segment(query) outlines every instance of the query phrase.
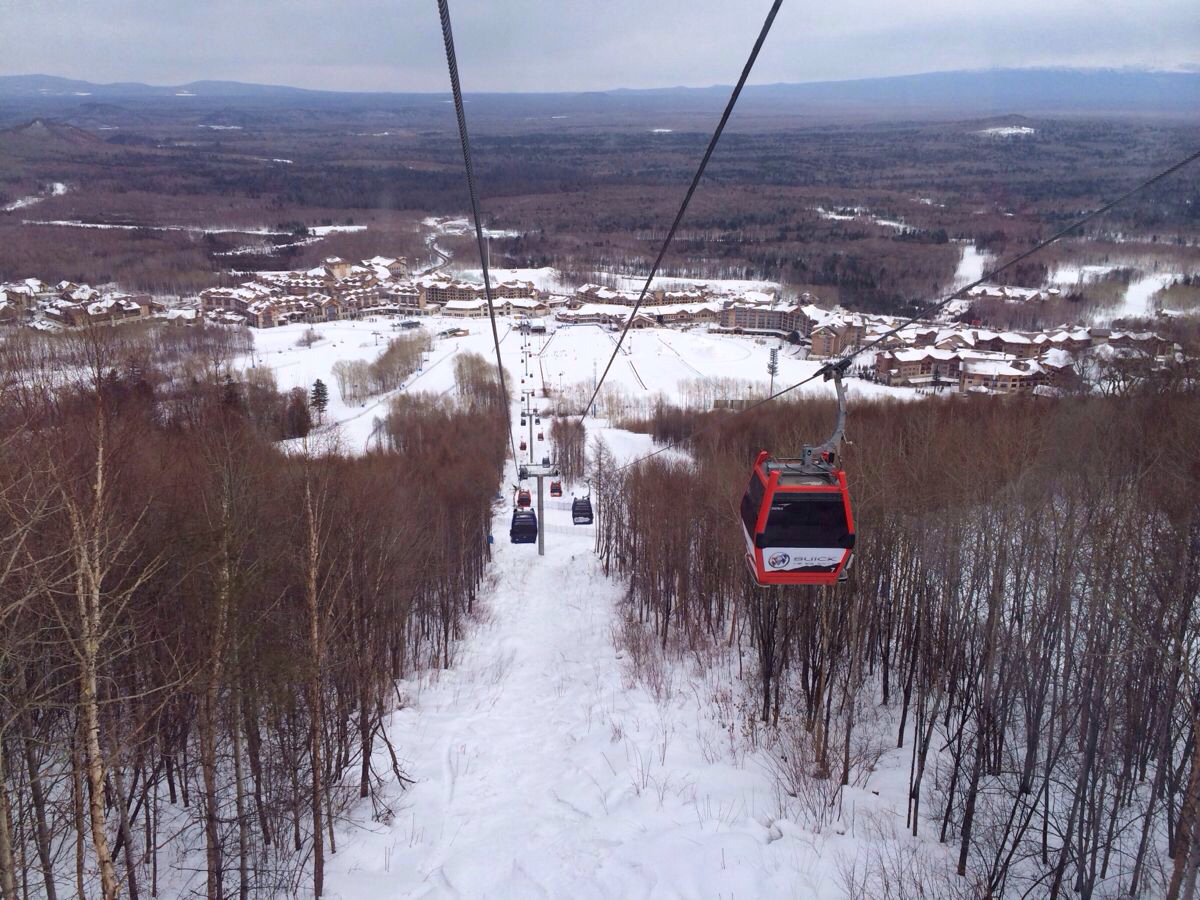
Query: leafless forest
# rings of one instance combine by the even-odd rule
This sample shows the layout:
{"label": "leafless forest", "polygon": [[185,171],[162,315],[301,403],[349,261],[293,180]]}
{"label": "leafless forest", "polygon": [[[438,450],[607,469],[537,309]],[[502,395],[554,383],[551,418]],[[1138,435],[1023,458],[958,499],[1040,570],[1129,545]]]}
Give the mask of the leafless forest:
{"label": "leafless forest", "polygon": [[[186,108],[166,101],[0,103],[0,206],[59,181],[67,192],[0,216],[0,278],[61,277],[98,284],[113,279],[135,289],[184,295],[229,278],[229,270],[302,268],[333,254],[355,259],[383,252],[422,261],[428,254],[419,224],[426,215],[463,215],[466,208],[452,117],[436,97],[331,101],[319,106],[200,102]],[[733,118],[665,264],[664,275],[775,280],[852,308],[897,312],[949,288],[963,240],[1003,257],[1015,253],[1192,150],[1200,140],[1194,122],[1164,116],[932,117],[928,121],[876,120],[808,114],[758,105]],[[556,266],[578,282],[646,272],[697,162],[721,104],[718,96],[686,109],[594,104],[586,97],[479,98],[472,110],[474,152],[484,210],[491,226],[516,234],[491,241],[492,264],[516,267]],[[1159,259],[1174,271],[1191,272],[1198,263],[1200,179],[1193,167],[1063,246],[1054,259],[1075,263]],[[1010,272],[1012,283],[1039,286],[1050,257]],[[364,225],[368,229],[311,240],[308,225]],[[26,220],[142,226],[114,231],[47,224],[27,225]],[[1018,124],[1034,131],[1021,138],[989,137],[986,128]],[[466,260],[470,242],[445,244]]]}
{"label": "leafless forest", "polygon": [[388,739],[381,722],[400,703],[395,680],[414,670],[447,666],[487,564],[486,535],[504,452],[493,369],[460,370],[461,405],[397,406],[385,423],[387,449],[355,458],[297,441],[277,446],[289,401],[264,381],[237,375],[227,363],[246,343],[236,329],[103,329],[59,338],[12,338],[4,343],[0,457],[0,579],[6,600],[0,614],[0,894],[5,897],[164,896],[186,889],[215,898],[294,894],[301,882],[321,887],[323,858],[335,848],[333,822],[351,799],[373,797],[378,784],[407,778],[397,749],[386,772],[371,769],[372,750]]}
{"label": "leafless forest", "polygon": [[1200,589],[1200,404],[1194,390],[1158,385],[1122,397],[855,404],[845,454],[860,539],[850,583],[839,588],[756,588],[746,570],[735,510],[755,451],[764,446],[786,455],[829,428],[832,404],[782,403],[715,426],[717,414],[662,410],[643,425],[661,440],[692,439],[695,465],[654,460],[617,470],[601,445],[593,455],[601,490],[598,550],[610,570],[629,579],[627,642],[651,684],[666,659],[741,672],[740,685],[719,707],[730,723],[769,749],[796,813],[819,825],[841,811],[839,785],[868,786],[874,762],[891,745],[910,749],[908,829],[956,849],[959,880],[942,882],[912,859],[862,859],[844,878],[852,895],[886,896],[1189,896],[1199,854],[1197,597]]}
{"label": "leafless forest", "polygon": [[[53,337],[14,332],[0,346],[0,844],[0,896],[147,896],[185,889],[214,898],[319,891],[337,820],[350,801],[371,797],[381,822],[393,816],[376,787],[409,777],[383,726],[405,674],[449,665],[488,565],[487,534],[506,449],[494,371],[482,357],[456,358],[457,402],[409,395],[392,404],[376,451],[356,457],[306,439],[313,421],[303,390],[281,394],[268,370],[230,367],[252,344],[245,330],[140,325]],[[1200,406],[1194,378],[1116,379],[1106,396],[856,404],[846,454],[860,541],[850,583],[832,590],[755,589],[746,571],[735,509],[755,450],[794,451],[829,427],[831,407],[781,402],[718,424],[729,413],[640,409],[627,424],[688,445],[693,463],[656,460],[621,470],[577,421],[546,423],[566,478],[594,478],[598,552],[608,572],[629,582],[622,639],[646,682],[658,685],[670,664],[738,674],[713,705],[732,737],[767,750],[797,818],[825,825],[839,814],[843,786],[869,787],[874,764],[889,746],[910,752],[907,829],[953,849],[958,880],[933,879],[917,860],[862,859],[843,874],[849,893],[864,896],[1187,896],[1200,863],[1200,702],[1196,602],[1200,589]],[[38,203],[0,214],[0,278],[72,279],[182,296],[235,278],[230,269],[300,268],[330,256],[427,255],[422,218],[463,213],[466,203],[452,117],[439,99],[408,106],[361,97],[344,108],[64,101],[49,109],[0,104],[0,206],[36,194]],[[1195,148],[1200,131],[1186,118],[1061,116],[867,121],[761,112],[726,134],[666,263],[665,275],[769,279],[857,309],[907,311],[948,287],[964,240],[1002,257],[1020,250]],[[663,117],[541,99],[525,119],[478,102],[474,148],[488,225],[518,234],[491,241],[493,266],[555,266],[580,281],[645,273],[716,116],[706,108]],[[1014,283],[1041,285],[1050,264],[1122,263],[1131,256],[1192,274],[1200,262],[1200,171],[1196,167],[1011,275]],[[337,389],[350,400],[390,387],[420,359],[415,339],[373,364],[346,362]],[[1036,130],[1021,140],[984,138],[981,129],[1018,123]],[[1121,289],[1121,272],[1083,288],[1095,304]],[[312,240],[312,225],[367,226]],[[1189,279],[1173,287],[1174,303],[1195,305]],[[718,384],[686,387],[702,409]],[[1039,315],[1070,318],[1070,295]],[[1194,345],[1195,325],[1161,326]],[[467,260],[469,239],[445,245]],[[382,744],[390,766],[370,768]]]}

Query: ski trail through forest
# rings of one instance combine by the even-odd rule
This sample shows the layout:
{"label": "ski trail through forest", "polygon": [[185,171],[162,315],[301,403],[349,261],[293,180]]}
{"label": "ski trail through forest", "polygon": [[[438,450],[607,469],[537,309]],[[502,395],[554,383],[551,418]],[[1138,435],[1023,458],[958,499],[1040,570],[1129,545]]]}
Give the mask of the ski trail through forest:
{"label": "ski trail through forest", "polygon": [[[479,601],[479,620],[473,623],[450,669],[402,683],[408,706],[392,715],[388,733],[415,785],[389,795],[395,812],[390,822],[373,821],[367,800],[354,809],[352,824],[341,826],[337,854],[329,859],[327,896],[344,898],[445,897],[449,898],[807,896],[830,888],[829,873],[810,841],[777,841],[790,823],[773,821],[770,780],[760,766],[733,763],[716,746],[731,737],[712,719],[704,689],[695,682],[658,701],[629,675],[623,653],[614,645],[621,588],[603,575],[592,549],[593,528],[571,526],[569,488],[563,498],[545,501],[546,555],[538,558],[536,545],[509,544],[510,498],[496,503],[494,561]],[[389,771],[384,756],[376,754],[376,771]]]}

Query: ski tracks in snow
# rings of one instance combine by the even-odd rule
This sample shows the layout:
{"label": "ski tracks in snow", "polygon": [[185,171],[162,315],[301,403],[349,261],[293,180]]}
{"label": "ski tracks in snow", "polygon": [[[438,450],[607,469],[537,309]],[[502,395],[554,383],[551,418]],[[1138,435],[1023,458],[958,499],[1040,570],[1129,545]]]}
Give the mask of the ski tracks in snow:
{"label": "ski tracks in snow", "polygon": [[371,805],[364,801],[341,828],[338,853],[327,862],[327,896],[346,899],[463,897],[467,898],[806,897],[829,893],[828,872],[811,854],[813,835],[802,841],[780,841],[774,792],[761,766],[714,758],[712,747],[729,738],[711,716],[705,690],[677,690],[659,703],[629,677],[612,642],[622,588],[603,576],[592,552],[593,528],[571,528],[568,510],[549,507],[546,556],[538,558],[535,545],[512,545],[505,541],[510,510],[497,506],[492,585],[481,594],[479,621],[471,623],[452,668],[404,683],[409,705],[393,715],[387,728],[415,786],[388,795],[395,814],[389,823],[371,821]]}

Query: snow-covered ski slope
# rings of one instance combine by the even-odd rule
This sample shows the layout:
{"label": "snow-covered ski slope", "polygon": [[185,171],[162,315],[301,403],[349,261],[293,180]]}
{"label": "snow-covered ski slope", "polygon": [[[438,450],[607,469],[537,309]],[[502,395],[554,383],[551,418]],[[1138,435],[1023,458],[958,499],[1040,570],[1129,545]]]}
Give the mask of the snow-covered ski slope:
{"label": "snow-covered ski slope", "polygon": [[[386,789],[392,815],[379,817],[371,801],[359,801],[337,828],[337,852],[326,863],[326,896],[354,900],[390,898],[820,898],[845,896],[839,870],[861,853],[865,838],[903,841],[907,755],[884,756],[866,784],[846,789],[839,816],[827,811],[817,823],[780,790],[766,751],[748,749],[735,659],[704,670],[682,663],[659,663],[652,687],[637,680],[620,636],[622,586],[604,575],[593,552],[594,528],[571,525],[570,500],[586,487],[565,482],[563,498],[545,501],[546,553],[507,541],[513,499],[508,491],[495,502],[493,565],[451,669],[420,674],[397,686],[405,704],[387,722],[388,735],[413,786]],[[685,381],[724,377],[764,380],[768,351],[779,341],[655,329],[637,332],[608,377],[632,395],[659,392],[674,398]],[[318,324],[323,339],[309,348],[295,345],[306,325],[256,332],[258,363],[274,367],[281,388],[308,386],[319,376],[330,385],[329,421],[340,423],[348,451],[361,450],[369,440],[372,419],[386,408],[387,397],[349,408],[339,399],[329,371],[336,359],[372,359],[392,333],[389,321]],[[515,390],[541,387],[592,383],[593,365],[602,372],[616,336],[593,326],[578,326],[531,338],[530,380],[522,386],[521,335],[501,320],[502,353]],[[432,332],[464,326],[470,335],[435,339],[429,361],[402,390],[453,393],[453,356],[469,350],[493,358],[488,321],[422,320]],[[620,462],[653,450],[650,439],[588,419],[589,436],[602,436]],[[784,348],[778,384],[799,381],[820,364],[792,358]],[[378,745],[374,768],[379,773],[391,772],[386,746]],[[534,433],[533,459],[548,452]],[[816,396],[830,390],[818,381],[809,387]],[[853,388],[874,392],[884,390],[856,381]]]}
{"label": "snow-covered ski slope", "polygon": [[402,795],[395,791],[396,817],[388,824],[369,821],[369,807],[359,822],[340,831],[341,848],[328,869],[329,896],[348,898],[433,897],[502,898],[766,897],[815,896],[831,884],[818,859],[806,858],[809,843],[776,844],[787,824],[775,824],[773,788],[763,769],[731,763],[718,743],[730,740],[707,716],[704,696],[681,684],[663,705],[630,679],[612,639],[620,588],[601,574],[591,550],[591,527],[570,525],[569,496],[546,510],[547,555],[539,559],[535,546],[507,543],[508,501],[497,505],[493,582],[484,594],[482,618],[462,647],[453,668],[402,685],[411,705],[392,716],[389,730],[417,784]]}
{"label": "snow-covered ski slope", "polygon": [[[822,362],[794,358],[797,349],[774,338],[710,334],[701,329],[682,331],[658,328],[630,332],[604,386],[624,392],[633,401],[664,395],[669,401],[678,398],[682,387],[697,380],[729,378],[756,381],[765,391],[770,348],[781,347],[776,389],[802,380],[817,370]],[[406,333],[395,328],[397,320],[383,316],[364,320],[292,325],[255,331],[256,348],[251,362],[273,369],[281,391],[300,386],[309,391],[318,377],[328,385],[330,401],[325,420],[341,430],[343,448],[349,452],[362,452],[371,438],[375,419],[383,416],[394,393],[371,398],[361,405],[347,406],[338,394],[332,368],[336,360],[374,360],[393,336]],[[537,389],[539,406],[552,402],[541,397],[543,386],[553,392],[574,387],[586,397],[610,357],[618,335],[594,325],[550,326],[550,334],[532,336],[531,380],[521,385],[520,337],[511,319],[499,319],[502,354],[514,394],[529,385]],[[489,320],[429,317],[418,320],[434,336],[448,329],[466,329],[464,337],[434,337],[432,351],[421,371],[414,374],[400,390],[450,395],[454,387],[453,356],[470,351],[495,359]],[[847,385],[851,396],[916,396],[908,389],[886,388],[855,379]],[[801,390],[808,396],[832,396],[829,386],[818,380]],[[296,343],[310,327],[317,331],[321,339],[307,348]]]}

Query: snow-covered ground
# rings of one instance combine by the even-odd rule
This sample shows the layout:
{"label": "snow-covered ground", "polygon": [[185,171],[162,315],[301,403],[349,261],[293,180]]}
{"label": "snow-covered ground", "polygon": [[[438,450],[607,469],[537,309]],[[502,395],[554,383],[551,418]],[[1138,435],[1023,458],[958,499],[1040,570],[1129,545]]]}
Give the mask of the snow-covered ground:
{"label": "snow-covered ground", "polygon": [[[423,225],[441,234],[462,236],[474,233],[474,226],[468,218],[447,218],[429,217],[422,221]],[[490,238],[519,237],[521,232],[509,230],[491,229],[484,227],[483,232],[484,237]]]}
{"label": "snow-covered ground", "polygon": [[[846,788],[841,820],[828,813],[816,822],[779,790],[767,751],[749,749],[740,725],[735,660],[702,673],[666,662],[653,691],[636,679],[619,643],[622,585],[604,576],[593,553],[594,527],[571,525],[570,500],[586,486],[567,483],[563,498],[544,498],[545,557],[532,545],[511,545],[507,533],[512,502],[507,493],[495,503],[493,563],[479,600],[479,611],[449,670],[421,673],[398,686],[405,705],[389,718],[388,733],[414,786],[390,788],[391,817],[379,818],[366,800],[338,825],[337,853],[326,862],[326,896],[358,900],[410,897],[518,898],[739,897],[843,897],[839,870],[867,840],[903,841],[907,751],[885,754],[864,785]],[[680,396],[681,386],[702,379],[766,380],[768,352],[778,341],[651,328],[633,333],[609,375],[609,384],[633,396]],[[365,447],[389,395],[350,408],[339,398],[331,370],[338,359],[373,359],[394,333],[390,319],[312,325],[322,338],[309,348],[297,343],[307,324],[257,331],[253,363],[273,368],[281,390],[324,379],[331,390],[327,416],[351,453]],[[613,350],[615,335],[596,326],[571,326],[532,336],[528,386],[540,388],[589,387]],[[427,364],[401,389],[451,394],[455,354],[471,351],[493,358],[489,321],[434,318],[420,320],[434,334],[451,327],[469,329],[467,337],[435,338]],[[588,419],[589,434],[602,436],[619,462],[654,450],[651,439]],[[520,390],[522,336],[503,318],[499,329],[504,366]],[[793,358],[785,347],[776,386],[801,380],[819,364]],[[853,379],[851,395],[893,391]],[[817,381],[805,389],[828,395],[829,386]],[[547,451],[534,435],[533,460]],[[390,771],[390,761],[380,758],[376,771]]]}
{"label": "snow-covered ground", "polygon": [[1059,264],[1049,274],[1047,280],[1049,284],[1062,287],[1068,287],[1098,280],[1120,267],[1115,264],[1095,265]]}
{"label": "snow-covered ground", "polygon": [[868,210],[861,207],[851,207],[836,211],[828,210],[822,207],[815,207],[814,209],[820,217],[828,220],[841,221],[861,220],[885,227],[893,228],[900,231],[907,230],[910,226],[899,220],[881,218],[870,214]]}
{"label": "snow-covered ground", "polygon": [[[1129,283],[1118,306],[1097,310],[1091,319],[1094,325],[1106,325],[1117,319],[1135,317],[1152,317],[1156,314],[1151,300],[1156,293],[1180,277],[1179,272],[1146,272],[1139,266],[1137,275]],[[1048,279],[1050,284],[1062,287],[1080,285],[1103,278],[1107,274],[1122,267],[1122,263],[1087,265],[1060,265],[1053,270]]]}
{"label": "snow-covered ground", "polygon": [[981,135],[992,137],[1022,137],[1032,135],[1036,133],[1037,129],[1027,126],[995,126],[975,132]]}
{"label": "snow-covered ground", "polygon": [[[266,227],[256,226],[211,226],[124,224],[86,222],[79,220],[27,220],[21,224],[82,228],[87,229],[114,230],[174,231],[198,234],[241,234],[271,236],[281,236],[291,233]],[[315,238],[321,238],[331,233],[364,231],[368,227],[364,225],[330,225],[328,226],[310,226],[307,230]]]}
{"label": "snow-covered ground", "polygon": [[50,196],[59,196],[65,193],[67,189],[66,183],[58,182],[53,182],[50,186],[48,193],[37,194],[19,198],[1,207],[0,211],[10,212],[29,207],[38,203]]}
{"label": "snow-covered ground", "polygon": [[[604,387],[648,404],[661,394],[670,400],[679,396],[682,385],[704,379],[739,379],[757,382],[765,390],[770,349],[782,347],[775,389],[804,380],[818,369],[821,362],[795,358],[796,348],[768,338],[710,334],[702,330],[645,329],[629,333]],[[373,360],[382,352],[388,339],[400,333],[394,319],[382,316],[355,321],[338,321],[313,325],[297,324],[255,331],[255,352],[244,364],[266,365],[274,370],[280,391],[302,386],[309,391],[317,378],[325,382],[331,394],[325,422],[341,429],[343,446],[352,453],[365,450],[394,393],[373,397],[361,405],[347,406],[338,393],[331,367],[339,360]],[[594,325],[551,326],[548,335],[534,336],[529,383],[541,395],[542,390],[588,393],[611,355],[617,335]],[[449,394],[454,386],[452,357],[461,352],[476,352],[491,360],[495,357],[489,320],[432,317],[419,320],[432,335],[451,328],[468,329],[468,336],[435,338],[425,365],[399,390]],[[521,389],[520,337],[511,318],[498,319],[502,353],[514,392]],[[848,382],[849,396],[909,396],[912,392],[854,379]],[[832,396],[829,386],[818,379],[800,391],[813,396]],[[300,338],[311,326],[321,338],[309,347],[299,344]]]}
{"label": "snow-covered ground", "polygon": [[987,266],[993,262],[992,254],[978,250],[974,243],[967,242],[963,245],[962,253],[953,278],[953,290],[958,290],[982,278]]}
{"label": "snow-covered ground", "polygon": [[1130,317],[1153,317],[1154,311],[1151,299],[1156,293],[1177,279],[1178,275],[1174,273],[1155,273],[1143,275],[1131,281],[1124,294],[1121,304],[1117,307],[1103,311],[1094,318],[1096,324],[1108,323],[1116,319]]}
{"label": "snow-covered ground", "polygon": [[[504,282],[515,281],[529,281],[538,290],[561,294],[572,293],[574,286],[565,281],[559,271],[553,267],[531,268],[489,268],[489,279],[493,285]],[[464,280],[482,284],[483,278],[481,269],[464,269],[456,273]]]}
{"label": "snow-covered ground", "polygon": [[602,575],[592,551],[592,527],[570,525],[569,496],[545,509],[546,556],[539,559],[535,546],[507,542],[508,502],[497,502],[494,557],[483,617],[461,647],[452,669],[408,680],[400,687],[409,705],[392,715],[388,728],[416,785],[390,795],[396,812],[390,822],[373,821],[370,804],[364,802],[338,836],[339,851],[326,868],[327,896],[344,898],[455,897],[471,898],[794,897],[837,896],[836,849],[849,850],[841,836],[809,833],[784,816],[763,759],[738,750],[739,735],[730,735],[712,715],[708,683],[680,684],[661,700],[633,681],[613,639],[622,588]]}
{"label": "snow-covered ground", "polygon": [[[740,294],[749,292],[778,293],[781,285],[777,282],[755,280],[656,276],[651,285],[651,289],[677,290],[693,286],[706,286],[715,293]],[[603,277],[605,284],[616,289],[640,291],[647,281],[645,275],[637,276],[618,276],[605,273],[597,273],[598,277]]]}

